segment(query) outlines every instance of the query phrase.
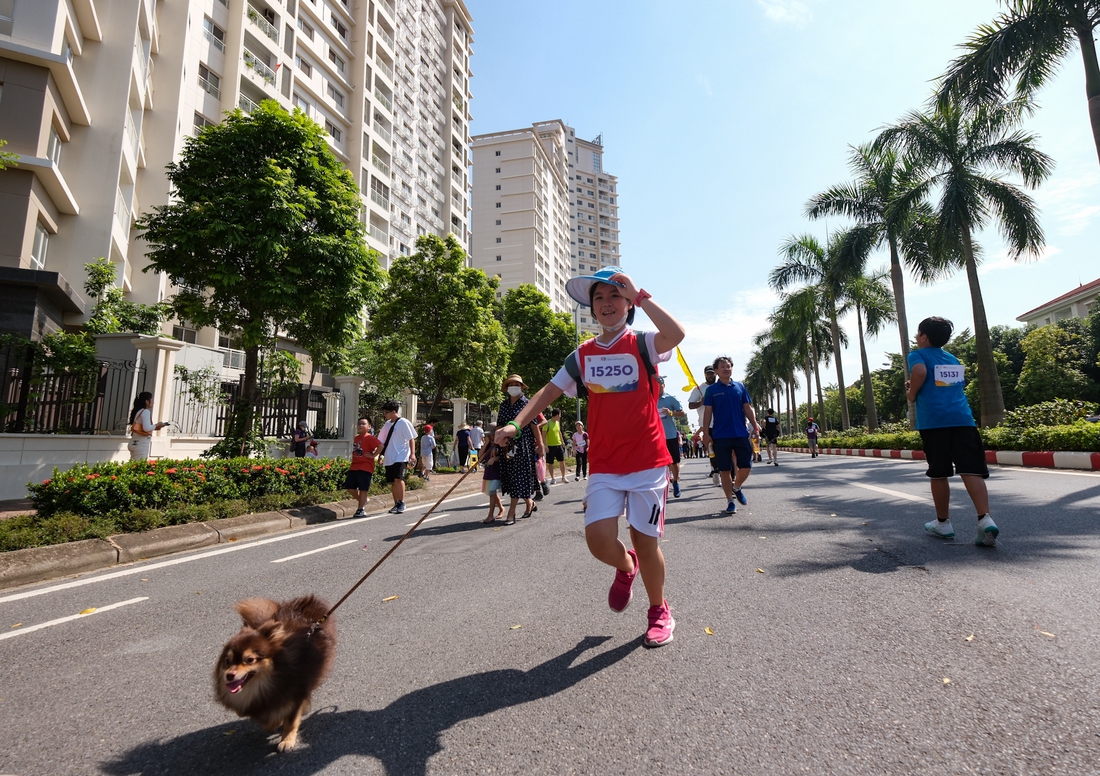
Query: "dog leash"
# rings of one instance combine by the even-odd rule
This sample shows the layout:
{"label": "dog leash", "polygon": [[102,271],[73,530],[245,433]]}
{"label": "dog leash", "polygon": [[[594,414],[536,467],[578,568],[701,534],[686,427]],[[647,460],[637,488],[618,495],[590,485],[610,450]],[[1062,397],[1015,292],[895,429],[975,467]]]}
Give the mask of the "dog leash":
{"label": "dog leash", "polygon": [[[367,572],[362,578],[319,619],[312,624],[307,634],[306,639],[311,637],[348,597],[352,595],[366,580],[425,520],[474,470],[471,466],[439,499]],[[484,458],[479,453],[478,465],[487,459],[488,447]]]}

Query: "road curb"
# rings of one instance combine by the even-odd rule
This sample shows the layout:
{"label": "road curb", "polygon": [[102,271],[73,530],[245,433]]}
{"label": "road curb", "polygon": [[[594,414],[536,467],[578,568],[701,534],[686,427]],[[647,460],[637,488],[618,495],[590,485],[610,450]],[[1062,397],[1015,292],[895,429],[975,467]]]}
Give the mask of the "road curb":
{"label": "road curb", "polygon": [[[317,505],[154,529],[140,533],[115,535],[104,539],[92,539],[0,553],[0,590],[109,568],[119,565],[223,543],[242,541],[295,530],[352,516],[356,508],[356,501],[348,500]],[[447,485],[406,492],[406,503],[433,503],[446,493]],[[480,491],[482,480],[476,479],[455,489],[452,496]],[[387,496],[371,497],[385,503],[367,510],[368,516],[386,513],[390,507]]]}
{"label": "road curb", "polygon": [[[985,450],[987,463],[991,464],[1029,468],[1064,469],[1091,471],[1100,471],[1100,453],[1078,452],[1058,452],[1040,451],[1034,452]],[[925,453],[920,450],[907,450],[843,448],[818,448],[818,454],[917,460],[925,460]],[[810,453],[810,448],[781,448],[787,452]]]}

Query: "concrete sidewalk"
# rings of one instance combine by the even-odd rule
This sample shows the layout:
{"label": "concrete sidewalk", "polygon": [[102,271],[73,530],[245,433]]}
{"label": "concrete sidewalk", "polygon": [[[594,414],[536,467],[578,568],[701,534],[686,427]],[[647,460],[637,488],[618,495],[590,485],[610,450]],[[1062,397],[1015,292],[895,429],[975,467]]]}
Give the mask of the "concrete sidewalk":
{"label": "concrete sidewalk", "polygon": [[[252,514],[208,522],[164,527],[140,533],[115,535],[104,539],[91,539],[50,546],[18,550],[0,554],[0,590],[8,588],[101,570],[119,565],[223,543],[254,539],[262,536],[295,530],[320,523],[352,517],[356,508],[356,501],[346,500],[306,507]],[[462,478],[460,474],[435,474],[425,488],[406,492],[406,504],[434,503]],[[392,498],[388,494],[372,497],[366,508],[367,515],[385,514],[392,506]],[[481,471],[469,475],[450,495],[478,492],[483,484]],[[31,509],[19,511],[14,514],[27,514]]]}

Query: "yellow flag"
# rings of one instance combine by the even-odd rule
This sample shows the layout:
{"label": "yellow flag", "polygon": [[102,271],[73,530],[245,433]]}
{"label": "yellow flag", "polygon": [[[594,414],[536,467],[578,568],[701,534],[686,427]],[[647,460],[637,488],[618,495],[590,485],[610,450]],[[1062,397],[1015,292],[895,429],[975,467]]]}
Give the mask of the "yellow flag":
{"label": "yellow flag", "polygon": [[682,389],[685,392],[689,392],[699,385],[698,384],[691,372],[689,367],[678,346],[676,348],[676,352],[679,363],[690,383]]}

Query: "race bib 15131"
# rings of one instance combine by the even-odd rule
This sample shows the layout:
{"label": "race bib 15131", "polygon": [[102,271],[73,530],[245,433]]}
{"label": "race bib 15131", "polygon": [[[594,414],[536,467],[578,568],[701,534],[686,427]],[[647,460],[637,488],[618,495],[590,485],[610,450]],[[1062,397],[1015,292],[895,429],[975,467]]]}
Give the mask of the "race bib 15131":
{"label": "race bib 15131", "polygon": [[634,391],[638,388],[639,368],[637,358],[630,354],[611,354],[607,355],[594,355],[585,356],[584,382],[589,391],[597,393],[614,393]]}
{"label": "race bib 15131", "polygon": [[964,365],[936,364],[934,367],[934,379],[936,387],[961,386],[965,386]]}

